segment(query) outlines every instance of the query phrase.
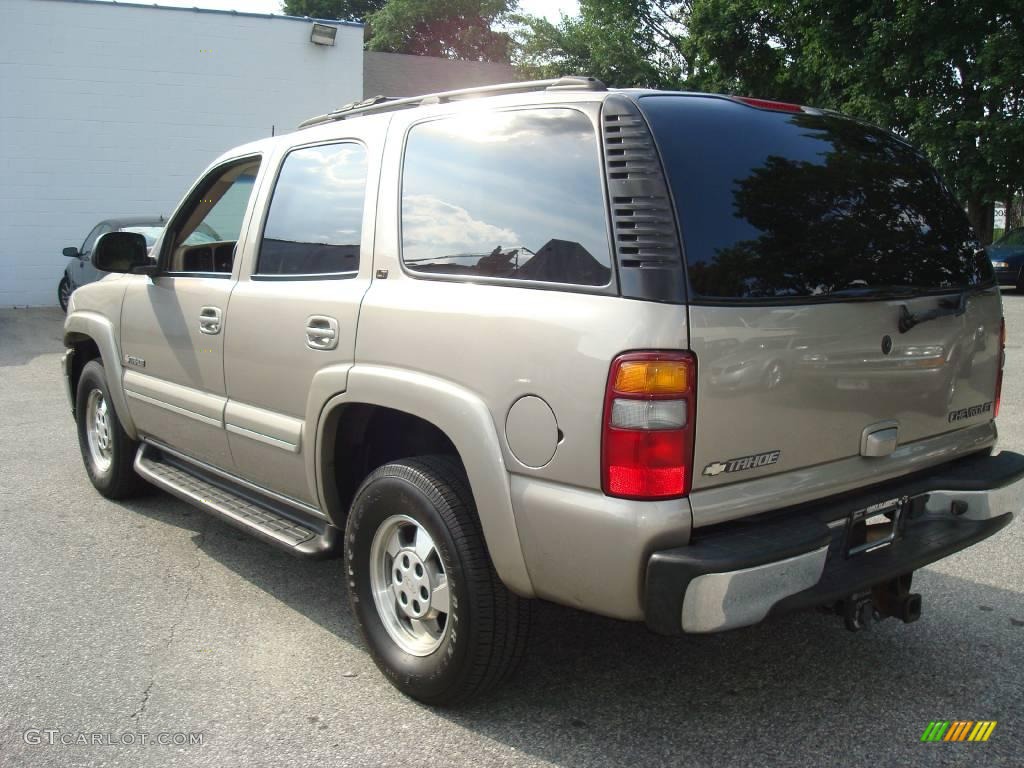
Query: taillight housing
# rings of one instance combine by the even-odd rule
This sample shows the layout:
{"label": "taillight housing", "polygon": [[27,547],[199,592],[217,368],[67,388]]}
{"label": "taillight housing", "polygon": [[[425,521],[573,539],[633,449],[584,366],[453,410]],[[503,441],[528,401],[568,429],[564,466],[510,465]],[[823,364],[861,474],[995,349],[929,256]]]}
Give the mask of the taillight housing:
{"label": "taillight housing", "polygon": [[994,411],[993,418],[997,418],[999,414],[1005,361],[1006,328],[1005,317],[1001,321],[1000,332],[999,361],[996,384]]}
{"label": "taillight housing", "polygon": [[646,500],[676,498],[687,495],[691,487],[696,393],[696,359],[692,353],[672,351],[629,352],[616,357],[610,368],[604,405],[602,444],[602,487],[605,494],[616,497]]}

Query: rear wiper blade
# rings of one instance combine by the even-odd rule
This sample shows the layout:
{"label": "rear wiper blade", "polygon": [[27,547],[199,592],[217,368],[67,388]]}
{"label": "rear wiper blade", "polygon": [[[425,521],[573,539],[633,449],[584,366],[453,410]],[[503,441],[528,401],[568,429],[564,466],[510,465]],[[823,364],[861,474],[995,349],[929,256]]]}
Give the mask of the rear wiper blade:
{"label": "rear wiper blade", "polygon": [[941,299],[937,308],[918,314],[912,313],[905,304],[901,305],[898,326],[900,333],[906,333],[917,325],[928,321],[947,316],[962,316],[966,311],[969,297],[978,292],[979,288],[965,288],[955,297]]}

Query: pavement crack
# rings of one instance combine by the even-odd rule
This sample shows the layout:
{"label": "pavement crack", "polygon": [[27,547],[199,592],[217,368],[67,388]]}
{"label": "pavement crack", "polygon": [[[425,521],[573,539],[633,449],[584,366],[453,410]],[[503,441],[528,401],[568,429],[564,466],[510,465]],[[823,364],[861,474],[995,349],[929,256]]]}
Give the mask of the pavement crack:
{"label": "pavement crack", "polygon": [[[211,520],[207,515],[206,519],[195,540],[196,547],[193,562],[189,572],[190,577],[175,618],[171,624],[164,645],[165,650],[173,643],[178,628],[187,615],[187,608],[191,594],[196,584],[203,581],[201,569],[203,559],[201,545],[205,540]],[[146,710],[152,689],[155,684],[155,676],[149,680],[143,692],[138,706],[129,718],[137,722]]]}
{"label": "pavement crack", "polygon": [[176,617],[170,627],[164,644],[165,648],[169,647],[174,641],[178,627],[184,620],[187,614],[187,608],[190,597],[197,582],[202,582],[203,578],[201,570],[203,559],[201,546],[207,535],[209,526],[212,520],[209,516],[203,516],[206,518],[200,530],[194,540],[195,548],[195,555],[192,566],[189,571],[190,577],[186,588]]}
{"label": "pavement crack", "polygon": [[142,694],[141,700],[138,707],[131,716],[130,719],[137,721],[145,711],[150,697],[151,691],[155,683],[155,679],[151,679]]}

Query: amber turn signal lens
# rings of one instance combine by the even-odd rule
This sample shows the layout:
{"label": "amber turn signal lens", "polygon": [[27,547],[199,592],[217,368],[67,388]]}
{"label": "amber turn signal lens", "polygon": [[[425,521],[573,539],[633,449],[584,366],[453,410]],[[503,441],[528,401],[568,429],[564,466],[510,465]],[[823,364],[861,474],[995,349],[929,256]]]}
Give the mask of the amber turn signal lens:
{"label": "amber turn signal lens", "polygon": [[676,395],[688,393],[690,386],[688,365],[682,361],[674,360],[652,360],[650,361],[632,361],[624,362],[619,366],[613,386],[616,393],[630,395]]}

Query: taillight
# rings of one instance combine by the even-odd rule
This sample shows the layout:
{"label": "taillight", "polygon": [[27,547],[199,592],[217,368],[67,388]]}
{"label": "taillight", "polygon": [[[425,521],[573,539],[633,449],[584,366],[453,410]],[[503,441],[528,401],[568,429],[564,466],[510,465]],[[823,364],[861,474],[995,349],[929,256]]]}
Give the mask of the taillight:
{"label": "taillight", "polygon": [[799,105],[790,103],[747,97],[734,97],[736,100],[753,107],[766,110],[788,112],[802,112],[803,108]]}
{"label": "taillight", "polygon": [[658,499],[680,497],[688,493],[691,483],[696,385],[696,358],[689,352],[639,352],[619,355],[611,365],[606,392],[603,419],[602,456],[602,484],[604,492],[611,496],[635,499]]}
{"label": "taillight", "polygon": [[1001,397],[1001,393],[1005,360],[1006,329],[1005,318],[1001,320],[1000,332],[999,363],[996,382],[994,414],[993,418],[997,418],[999,414]]}

